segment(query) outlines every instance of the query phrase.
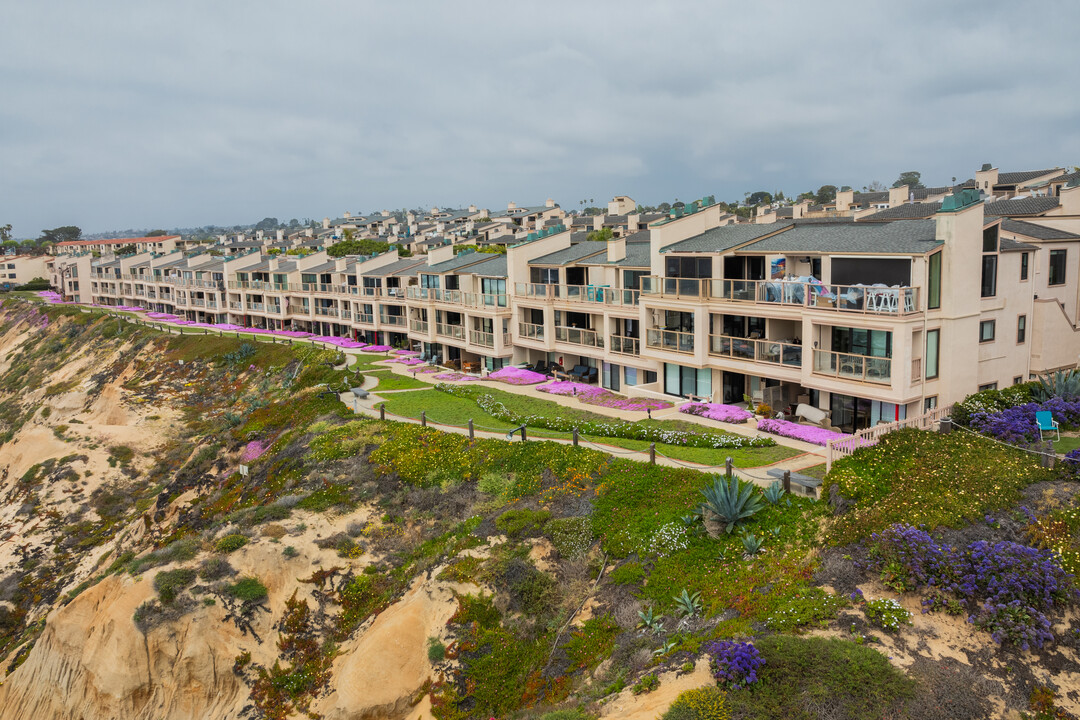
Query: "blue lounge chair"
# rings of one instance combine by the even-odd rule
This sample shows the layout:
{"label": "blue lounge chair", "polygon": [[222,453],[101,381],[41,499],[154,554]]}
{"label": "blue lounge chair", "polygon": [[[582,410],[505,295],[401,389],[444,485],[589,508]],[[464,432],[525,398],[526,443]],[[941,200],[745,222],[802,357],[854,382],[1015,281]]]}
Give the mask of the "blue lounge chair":
{"label": "blue lounge chair", "polygon": [[1057,435],[1057,439],[1060,440],[1060,432],[1058,422],[1053,419],[1052,411],[1036,411],[1036,419],[1040,435],[1040,439],[1042,439],[1043,432],[1053,432]]}

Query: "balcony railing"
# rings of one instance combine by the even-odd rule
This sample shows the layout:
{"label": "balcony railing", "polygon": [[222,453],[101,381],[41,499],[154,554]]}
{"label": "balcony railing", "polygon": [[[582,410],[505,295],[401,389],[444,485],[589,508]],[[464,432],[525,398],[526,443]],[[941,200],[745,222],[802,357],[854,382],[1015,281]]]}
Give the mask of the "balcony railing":
{"label": "balcony railing", "polygon": [[429,325],[428,321],[414,320],[409,320],[409,326],[411,331],[428,334],[429,330]]}
{"label": "balcony railing", "polygon": [[216,300],[207,300],[206,303],[206,307],[208,308],[215,309],[219,306]]}
{"label": "balcony railing", "polygon": [[564,342],[577,345],[602,348],[604,347],[603,338],[595,331],[587,329],[582,329],[570,327],[555,326],[555,340],[559,342]]}
{"label": "balcony railing", "polygon": [[337,308],[320,306],[315,306],[315,314],[320,316],[335,317],[339,317],[339,312]]}
{"label": "balcony railing", "polygon": [[675,298],[699,298],[707,296],[709,280],[682,278],[672,278],[656,276],[643,276],[641,280],[641,295]]}
{"label": "balcony railing", "polygon": [[656,349],[660,349],[683,353],[694,353],[694,334],[690,332],[656,329],[648,329],[646,340],[647,347]]}
{"label": "balcony railing", "polygon": [[815,350],[813,372],[817,374],[831,376],[847,380],[880,384],[891,384],[891,358],[874,357],[834,352],[822,350]]}
{"label": "balcony railing", "polygon": [[442,323],[436,323],[436,334],[442,336],[449,337],[464,341],[466,337],[465,327],[461,325],[448,324]]}
{"label": "balcony railing", "polygon": [[545,334],[543,325],[530,323],[519,322],[519,336],[523,338],[538,340],[544,340]]}
{"label": "balcony railing", "polygon": [[309,306],[301,305],[291,305],[287,305],[289,314],[308,316],[311,314]]}
{"label": "balcony railing", "polygon": [[357,313],[355,318],[357,323],[368,324],[374,324],[374,313]]}
{"label": "balcony railing", "polygon": [[509,308],[509,296],[505,294],[465,293],[463,298],[462,305],[479,309],[490,308]]}
{"label": "balcony railing", "polygon": [[566,302],[574,302],[616,305],[637,305],[640,293],[635,289],[621,289],[602,286],[588,285],[569,285],[526,283],[515,283],[515,296],[532,299],[555,300]]}
{"label": "balcony railing", "polygon": [[785,343],[772,340],[743,338],[719,335],[710,335],[709,355],[754,361],[770,363],[793,367],[802,367],[802,345]]}
{"label": "balcony railing", "polygon": [[[229,309],[239,311],[243,310],[243,303],[235,301],[229,301]],[[177,302],[180,304],[187,304],[187,300],[178,298]]]}
{"label": "balcony railing", "polygon": [[266,306],[262,303],[248,302],[248,308],[250,311],[263,312]]}
{"label": "balcony railing", "polygon": [[407,320],[406,316],[402,315],[380,314],[380,323],[385,325],[404,326],[407,324]]}
{"label": "balcony railing", "polygon": [[495,337],[494,333],[475,330],[470,330],[469,335],[469,342],[472,344],[488,348],[493,348],[495,343],[494,342]]}
{"label": "balcony railing", "polygon": [[851,312],[899,315],[917,312],[919,307],[919,297],[918,288],[857,285],[824,285],[820,283],[776,280],[710,280],[710,295],[713,299],[819,308]]}
{"label": "balcony railing", "polygon": [[193,298],[189,301],[192,306],[201,307],[205,306],[205,300],[198,298]]}
{"label": "balcony railing", "polygon": [[610,350],[614,353],[630,355],[640,355],[640,342],[639,338],[635,338],[616,335],[610,335]]}

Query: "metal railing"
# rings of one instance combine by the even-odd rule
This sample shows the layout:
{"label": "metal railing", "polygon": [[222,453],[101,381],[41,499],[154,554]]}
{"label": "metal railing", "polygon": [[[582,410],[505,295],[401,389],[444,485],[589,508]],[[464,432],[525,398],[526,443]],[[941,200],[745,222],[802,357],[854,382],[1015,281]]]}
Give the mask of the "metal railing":
{"label": "metal railing", "polygon": [[518,326],[519,330],[519,336],[523,338],[543,341],[545,337],[545,329],[543,325],[530,323],[519,322]]}
{"label": "metal railing", "polygon": [[802,345],[764,339],[756,339],[719,335],[710,335],[709,355],[717,356],[783,365],[793,367],[802,367]]}
{"label": "metal railing", "polygon": [[609,338],[610,344],[610,350],[614,353],[630,355],[639,355],[640,351],[640,342],[639,338],[626,337],[612,334]]}
{"label": "metal railing", "polygon": [[374,324],[374,313],[357,313],[355,318],[356,322],[366,324]]}
{"label": "metal railing", "polygon": [[555,300],[566,302],[574,302],[616,305],[638,305],[640,293],[637,289],[622,289],[603,286],[587,285],[570,285],[531,283],[515,283],[515,296],[532,299]]}
{"label": "metal railing", "polygon": [[407,319],[405,315],[380,314],[380,324],[399,326],[405,327],[407,323]]}
{"label": "metal railing", "polygon": [[891,358],[867,356],[821,350],[814,350],[814,363],[813,370],[815,374],[831,376],[840,379],[879,384],[891,384]]}
{"label": "metal railing", "polygon": [[825,285],[818,283],[778,280],[710,280],[709,297],[719,300],[763,304],[775,304],[862,313],[901,315],[918,312],[919,296],[918,288],[857,285]]}
{"label": "metal railing", "polygon": [[707,296],[709,279],[673,278],[657,276],[644,276],[640,278],[642,295],[675,298],[701,298]]}
{"label": "metal railing", "polygon": [[320,316],[335,317],[339,317],[339,312],[337,308],[321,306],[315,306],[314,309],[316,315]]}
{"label": "metal railing", "polygon": [[683,353],[694,353],[694,333],[678,331],[657,329],[647,329],[646,344],[648,348],[659,349]]}
{"label": "metal railing", "polygon": [[494,333],[475,330],[469,330],[469,342],[472,344],[488,348],[494,348],[495,342],[494,343],[495,337]]}
{"label": "metal railing", "polygon": [[604,344],[602,336],[593,330],[561,326],[556,326],[554,335],[556,341],[585,346],[603,348]]}
{"label": "metal railing", "polygon": [[466,337],[465,327],[461,325],[442,323],[436,323],[436,334],[442,336],[449,337],[464,341]]}
{"label": "metal railing", "polygon": [[409,320],[409,326],[410,330],[416,332],[425,333],[425,334],[429,332],[429,325],[428,321],[416,320]]}

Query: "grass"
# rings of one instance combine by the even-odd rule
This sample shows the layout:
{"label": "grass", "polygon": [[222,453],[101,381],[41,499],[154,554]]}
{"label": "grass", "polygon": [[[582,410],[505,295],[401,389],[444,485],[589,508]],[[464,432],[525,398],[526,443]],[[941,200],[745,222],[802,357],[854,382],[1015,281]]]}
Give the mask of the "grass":
{"label": "grass", "polygon": [[1053,442],[1054,451],[1059,454],[1065,454],[1080,447],[1080,436],[1064,436],[1059,440]]}
{"label": "grass", "polygon": [[[424,411],[428,420],[434,423],[463,427],[472,419],[476,428],[500,432],[510,431],[515,426],[490,416],[470,399],[455,396],[433,389],[395,395],[386,401],[387,412],[399,416],[418,419]],[[727,457],[731,457],[736,467],[754,467],[771,464],[799,454],[796,450],[780,445],[774,447],[726,449],[693,448],[657,443],[657,450],[660,454],[683,461],[718,466],[723,465]],[[588,411],[564,407],[553,402],[484,387],[484,389],[513,411],[521,413],[556,415],[592,421],[603,421],[611,419]],[[629,450],[648,451],[650,442],[629,439],[590,437],[586,439]],[[682,421],[642,421],[670,429],[701,431],[701,425]],[[528,433],[536,437],[568,439],[571,434],[539,428],[529,428]]]}
{"label": "grass", "polygon": [[389,359],[393,355],[373,354],[358,354],[350,356],[350,363],[354,357],[355,363],[348,366],[349,371],[359,370],[361,371],[387,369],[385,365],[375,365],[374,363]]}
{"label": "grass", "polygon": [[416,379],[410,376],[404,376],[387,369],[374,372],[367,373],[367,376],[376,378],[379,382],[374,392],[385,391],[423,389],[432,387],[431,383],[424,382]]}
{"label": "grass", "polygon": [[810,467],[799,470],[798,473],[800,474],[819,479],[824,479],[826,472],[826,463],[822,463]]}

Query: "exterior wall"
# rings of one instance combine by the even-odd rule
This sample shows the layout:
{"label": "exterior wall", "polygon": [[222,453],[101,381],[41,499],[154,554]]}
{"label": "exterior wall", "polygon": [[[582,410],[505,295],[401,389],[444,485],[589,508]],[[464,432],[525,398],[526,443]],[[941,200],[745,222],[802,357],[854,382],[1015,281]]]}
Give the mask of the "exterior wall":
{"label": "exterior wall", "polygon": [[0,286],[7,284],[16,285],[24,284],[35,278],[49,279],[46,267],[46,256],[0,256]]}

